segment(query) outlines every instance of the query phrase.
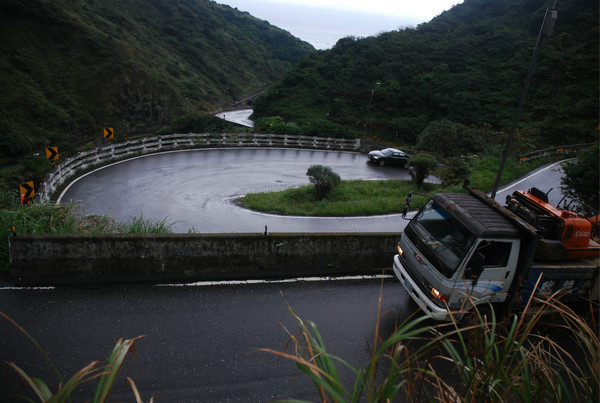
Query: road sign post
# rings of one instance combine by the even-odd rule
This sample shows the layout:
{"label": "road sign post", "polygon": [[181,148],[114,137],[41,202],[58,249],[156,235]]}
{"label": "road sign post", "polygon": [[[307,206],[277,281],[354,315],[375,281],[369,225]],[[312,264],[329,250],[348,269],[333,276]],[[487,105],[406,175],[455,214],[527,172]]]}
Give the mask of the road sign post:
{"label": "road sign post", "polygon": [[52,161],[53,166],[58,159],[59,159],[58,148],[59,147],[46,147],[46,155],[48,160]]}
{"label": "road sign post", "polygon": [[110,144],[114,137],[114,131],[112,127],[104,127],[103,130],[103,134],[105,139],[108,140],[108,144]]}
{"label": "road sign post", "polygon": [[26,182],[19,185],[20,189],[21,199],[21,204],[30,204],[31,201],[35,195],[34,186],[33,180],[32,181]]}

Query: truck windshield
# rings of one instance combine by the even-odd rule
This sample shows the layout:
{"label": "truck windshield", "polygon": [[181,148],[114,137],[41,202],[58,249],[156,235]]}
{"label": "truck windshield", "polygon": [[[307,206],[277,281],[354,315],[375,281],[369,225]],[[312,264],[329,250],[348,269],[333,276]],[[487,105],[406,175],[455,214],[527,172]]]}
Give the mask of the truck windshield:
{"label": "truck windshield", "polygon": [[430,200],[412,221],[407,228],[407,234],[418,247],[420,252],[445,276],[450,279],[475,240],[475,236],[464,227],[445,210],[434,201]]}

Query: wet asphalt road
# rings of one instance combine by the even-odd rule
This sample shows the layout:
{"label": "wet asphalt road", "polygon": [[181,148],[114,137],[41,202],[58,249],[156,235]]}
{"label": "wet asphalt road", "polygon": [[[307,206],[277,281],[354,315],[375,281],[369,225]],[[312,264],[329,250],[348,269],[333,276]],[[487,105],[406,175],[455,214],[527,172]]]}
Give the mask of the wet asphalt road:
{"label": "wet asphalt road", "polygon": [[[137,342],[136,359],[126,358],[110,401],[134,401],[134,396],[125,380],[126,375],[134,380],[145,403],[154,396],[156,402],[265,402],[285,398],[291,398],[319,401],[309,377],[298,373],[293,362],[256,349],[267,348],[282,351],[289,339],[284,326],[294,335],[299,328],[288,309],[287,303],[301,319],[314,321],[322,334],[329,352],[345,359],[353,366],[361,367],[369,360],[368,346],[373,344],[380,290],[382,297],[381,333],[384,337],[391,333],[398,319],[406,318],[416,308],[395,278],[381,284],[381,280],[304,282],[238,285],[225,284],[216,286],[119,286],[82,289],[64,288],[38,290],[26,289],[0,289],[1,311],[9,315],[32,335],[56,364],[60,372],[67,378],[92,361],[106,358],[119,338],[146,335]],[[17,329],[0,316],[0,360],[15,362],[30,375],[43,378],[55,392],[59,381],[41,354]],[[96,383],[90,381],[76,396],[75,401],[86,401]],[[8,389],[0,377],[0,401],[8,401]],[[350,390],[353,382],[342,365],[338,365]],[[18,384],[15,373],[11,371],[11,388]],[[286,351],[294,352],[291,344]]]}
{"label": "wet asphalt road", "polygon": [[257,213],[237,207],[232,200],[248,193],[280,190],[292,187],[310,184],[306,171],[312,165],[318,164],[330,167],[344,179],[411,179],[406,169],[376,166],[368,163],[366,155],[353,152],[334,152],[315,150],[276,149],[206,149],[154,154],[125,161],[96,170],[73,183],[59,199],[63,203],[71,201],[79,203],[81,214],[109,215],[122,222],[128,222],[134,217],[142,217],[173,224],[173,232],[185,233],[191,230],[200,233],[262,233],[266,224],[270,232],[401,232],[407,222],[398,215],[373,217],[328,218],[285,217]]}
{"label": "wet asphalt road", "polygon": [[558,162],[545,165],[531,172],[524,177],[500,188],[497,193],[495,198],[500,204],[505,205],[506,196],[517,190],[528,190],[535,187],[548,194],[548,203],[556,207],[562,201],[563,195],[560,189],[561,179],[564,175],[562,165],[565,161]]}
{"label": "wet asphalt road", "polygon": [[[134,217],[142,217],[171,224],[174,232],[183,233],[194,231],[198,233],[262,233],[266,225],[269,232],[291,233],[299,232],[402,232],[407,222],[399,215],[333,218],[287,217],[259,213],[237,207],[232,201],[248,193],[279,190],[309,184],[306,172],[311,165],[318,164],[330,167],[344,179],[411,179],[406,169],[376,166],[367,162],[367,157],[361,153],[286,149],[233,149],[192,150],[148,155],[100,168],[74,182],[60,197],[61,202],[77,202],[81,214],[109,215],[122,222],[129,222]],[[545,192],[554,187],[549,196],[551,204],[556,205],[562,196],[559,189],[562,172],[558,163],[540,168],[525,178],[498,190],[496,200],[503,204],[506,194],[536,186]]]}

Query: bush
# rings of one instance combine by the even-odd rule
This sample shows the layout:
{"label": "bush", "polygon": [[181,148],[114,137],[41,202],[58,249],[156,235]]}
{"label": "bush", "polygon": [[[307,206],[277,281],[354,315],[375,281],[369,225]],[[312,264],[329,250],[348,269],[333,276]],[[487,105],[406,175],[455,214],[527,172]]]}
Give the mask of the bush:
{"label": "bush", "polygon": [[311,183],[315,184],[316,200],[322,200],[331,189],[335,186],[339,184],[341,180],[340,176],[336,173],[329,167],[325,167],[321,165],[313,165],[307,170],[307,174]]}
{"label": "bush", "polygon": [[181,116],[174,119],[168,127],[162,129],[155,134],[180,133],[195,133],[216,132],[220,132],[223,127],[224,121],[206,112],[193,112]]}
{"label": "bush", "polygon": [[463,183],[465,179],[468,179],[470,174],[470,170],[467,164],[464,159],[454,157],[446,160],[444,164],[436,170],[436,174],[440,179],[444,185],[459,185]]}
{"label": "bush", "polygon": [[283,118],[279,116],[273,116],[271,117],[258,118],[254,123],[254,131],[258,133],[271,133],[274,126],[286,125]]}
{"label": "bush", "polygon": [[415,156],[409,159],[409,171],[414,182],[417,186],[420,189],[425,179],[437,165],[437,161],[432,155],[425,153],[420,153]]}
{"label": "bush", "polygon": [[348,128],[339,124],[332,122],[328,120],[307,118],[296,121],[296,123],[303,131],[306,136],[326,137],[341,138],[355,138],[356,134]]}

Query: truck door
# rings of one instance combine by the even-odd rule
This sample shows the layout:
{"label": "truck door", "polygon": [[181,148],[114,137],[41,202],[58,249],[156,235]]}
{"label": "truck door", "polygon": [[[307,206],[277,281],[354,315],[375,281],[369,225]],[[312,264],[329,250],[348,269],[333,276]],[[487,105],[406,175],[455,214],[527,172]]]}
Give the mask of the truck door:
{"label": "truck door", "polygon": [[480,240],[465,267],[463,278],[466,284],[466,288],[471,290],[471,295],[476,299],[489,299],[493,302],[501,302],[505,299],[505,295],[495,295],[501,293],[506,293],[513,274],[512,263],[518,254],[518,242],[511,240]]}

